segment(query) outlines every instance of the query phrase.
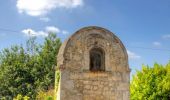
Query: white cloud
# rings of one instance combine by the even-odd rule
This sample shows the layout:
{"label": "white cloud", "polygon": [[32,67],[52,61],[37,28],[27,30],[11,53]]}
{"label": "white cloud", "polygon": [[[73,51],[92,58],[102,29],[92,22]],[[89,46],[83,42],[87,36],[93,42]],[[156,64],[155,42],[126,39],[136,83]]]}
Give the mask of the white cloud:
{"label": "white cloud", "polygon": [[127,51],[129,59],[140,59],[142,57],[140,56],[135,53],[128,50]]}
{"label": "white cloud", "polygon": [[170,34],[165,34],[167,35],[163,35],[162,38],[165,39],[170,39]]}
{"label": "white cloud", "polygon": [[152,43],[154,44],[153,45],[158,47],[161,46],[161,43],[156,41]]}
{"label": "white cloud", "polygon": [[48,32],[50,32],[59,33],[60,31],[60,29],[54,26],[48,26],[44,29]]}
{"label": "white cloud", "polygon": [[48,35],[50,32],[55,33],[60,33],[64,35],[69,33],[69,32],[65,30],[61,30],[58,28],[54,26],[48,26],[46,27],[45,27],[44,31],[36,31],[30,28],[29,28],[22,30],[22,34],[23,33],[27,36],[32,36],[30,37],[34,36],[39,37],[44,37],[48,36]]}
{"label": "white cloud", "polygon": [[69,34],[69,32],[65,30],[64,31],[63,29],[62,34],[67,35],[65,34]]}
{"label": "white cloud", "polygon": [[17,4],[16,5],[18,9],[19,13],[25,13],[31,16],[38,16],[45,15],[51,11],[52,10],[58,8],[67,8],[65,9],[75,8],[79,6],[82,6],[83,4],[83,0],[17,0]]}
{"label": "white cloud", "polygon": [[45,22],[49,22],[51,20],[47,17],[41,17],[40,20]]}
{"label": "white cloud", "polygon": [[43,31],[36,31],[32,29],[29,28],[27,29],[22,30],[22,34],[23,33],[27,36],[38,36],[36,37],[40,36],[44,37],[48,36],[48,33],[47,33]]}

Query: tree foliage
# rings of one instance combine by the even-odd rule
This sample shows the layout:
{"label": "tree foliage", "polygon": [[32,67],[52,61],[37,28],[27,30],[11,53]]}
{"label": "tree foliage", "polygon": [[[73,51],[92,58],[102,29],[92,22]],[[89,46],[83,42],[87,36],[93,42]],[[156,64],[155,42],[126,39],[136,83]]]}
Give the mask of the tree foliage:
{"label": "tree foliage", "polygon": [[3,98],[9,99],[9,100],[15,97],[19,94],[24,96],[28,96],[32,98],[32,99],[35,98],[38,91],[43,91],[51,89],[49,88],[54,88],[55,72],[54,67],[57,66],[56,58],[61,44],[61,42],[59,38],[57,38],[55,34],[49,34],[49,36],[45,38],[44,43],[42,44],[38,44],[34,41],[37,39],[33,37],[29,39],[26,44],[26,48],[23,47],[25,46],[13,46],[10,48],[5,49],[1,52],[0,57],[0,99]]}
{"label": "tree foliage", "polygon": [[131,100],[170,100],[170,63],[166,64],[168,65],[163,66],[159,64],[155,63],[153,67],[145,66],[143,64],[141,71],[137,71],[135,75],[134,75],[132,80],[131,81],[131,88],[130,86],[131,94]]}

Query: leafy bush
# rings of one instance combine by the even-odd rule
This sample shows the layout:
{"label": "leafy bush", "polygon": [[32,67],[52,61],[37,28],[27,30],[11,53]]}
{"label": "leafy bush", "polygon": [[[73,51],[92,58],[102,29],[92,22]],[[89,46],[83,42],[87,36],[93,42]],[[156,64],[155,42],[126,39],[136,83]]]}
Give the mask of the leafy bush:
{"label": "leafy bush", "polygon": [[38,92],[38,94],[36,98],[38,100],[54,100],[55,96],[54,97],[55,94],[54,89],[50,89],[52,90],[48,90],[47,92],[43,91]]}
{"label": "leafy bush", "polygon": [[27,41],[26,48],[23,46],[13,46],[10,48],[4,49],[0,54],[0,99],[4,98],[8,100],[10,100],[15,97],[17,96],[19,99],[20,95],[22,95],[30,97],[30,99],[35,99],[38,91],[46,91],[53,88],[54,90],[55,78],[55,66],[57,66],[56,57],[58,53],[58,51],[61,45],[61,42],[59,38],[57,38],[55,34],[49,34],[49,36],[45,38],[44,42],[42,45],[35,42],[36,38],[31,38]]}
{"label": "leafy bush", "polygon": [[163,66],[159,64],[155,63],[153,67],[145,66],[143,64],[141,71],[137,71],[135,75],[134,75],[132,80],[131,81],[131,88],[130,86],[131,94],[131,100],[170,100],[170,63],[169,63],[165,66]]}
{"label": "leafy bush", "polygon": [[18,94],[16,98],[12,99],[15,100],[30,100],[30,97],[26,96],[22,96],[21,94]]}

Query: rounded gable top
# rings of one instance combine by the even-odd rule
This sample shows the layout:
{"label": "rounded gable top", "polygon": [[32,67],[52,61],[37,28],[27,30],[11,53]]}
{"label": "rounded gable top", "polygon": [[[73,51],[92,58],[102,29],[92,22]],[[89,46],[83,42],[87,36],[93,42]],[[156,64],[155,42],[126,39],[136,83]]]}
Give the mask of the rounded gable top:
{"label": "rounded gable top", "polygon": [[[123,60],[126,60],[127,64],[128,62],[128,57],[127,52],[125,47],[119,38],[112,32],[104,28],[96,26],[87,26],[89,27],[84,27],[80,29],[73,34],[66,40],[65,40],[60,48],[57,58],[57,61],[59,66],[62,65],[64,65],[62,64],[66,62],[64,61],[68,59],[65,56],[67,47],[68,48],[73,46],[69,46],[73,44],[73,41],[75,41],[75,39],[82,38],[86,38],[90,37],[89,38],[88,42],[91,39],[93,39],[93,37],[97,37],[101,38],[100,37],[110,41],[115,44],[115,43],[120,46],[117,46],[121,48],[119,49],[123,52],[124,56],[125,59]],[[81,43],[87,42],[84,40]],[[84,44],[82,45],[87,45],[85,44]],[[105,52],[108,53],[108,52],[109,51]],[[111,46],[113,46],[112,44]],[[98,35],[100,36],[97,36]]]}

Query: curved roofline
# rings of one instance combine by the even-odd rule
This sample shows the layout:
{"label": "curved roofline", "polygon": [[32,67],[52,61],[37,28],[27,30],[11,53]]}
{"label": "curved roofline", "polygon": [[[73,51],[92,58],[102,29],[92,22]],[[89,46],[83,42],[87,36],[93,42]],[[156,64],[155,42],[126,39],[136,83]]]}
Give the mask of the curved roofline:
{"label": "curved roofline", "polygon": [[[115,35],[116,34],[112,32],[105,28],[97,26],[86,26],[88,27],[83,27],[76,31],[69,37],[64,41],[59,51],[58,57],[56,58],[60,59],[61,55],[62,57],[65,51],[65,47],[66,48],[68,43],[75,35],[80,34],[80,31],[82,31],[90,29],[97,29],[102,30],[107,32],[105,33],[111,33],[112,36],[116,38],[119,42],[120,45],[122,49],[125,54],[127,60],[128,60],[128,56],[127,51],[121,40]],[[63,59],[64,61],[64,58]]]}

